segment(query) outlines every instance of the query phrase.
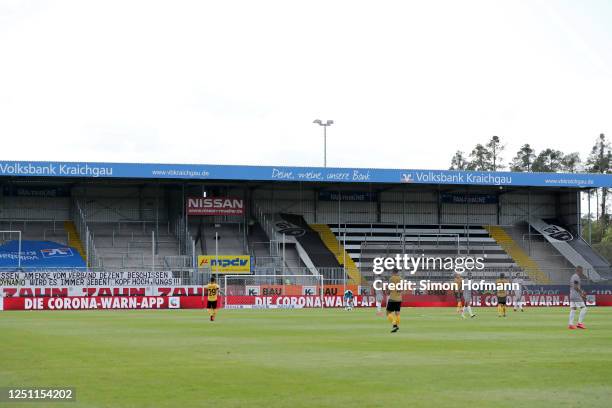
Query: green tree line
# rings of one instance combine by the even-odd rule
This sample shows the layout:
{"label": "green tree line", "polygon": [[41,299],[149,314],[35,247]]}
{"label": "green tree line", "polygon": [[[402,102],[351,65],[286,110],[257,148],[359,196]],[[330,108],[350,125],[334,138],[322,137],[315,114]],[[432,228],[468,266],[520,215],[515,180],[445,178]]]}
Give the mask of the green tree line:
{"label": "green tree line", "polygon": [[[459,149],[451,159],[450,170],[501,171],[507,170],[515,172],[564,172],[573,173],[578,172],[612,174],[612,148],[610,142],[602,132],[596,139],[587,157],[583,160],[578,152],[565,153],[559,150],[548,147],[538,152],[528,144],[523,144],[506,165],[503,158],[505,147],[499,136],[492,136],[488,142],[474,146],[468,155]],[[591,215],[590,234],[588,217],[583,218],[583,235],[587,240],[591,238],[594,248],[607,258],[612,261],[612,229],[608,207],[608,198],[610,190],[606,188],[601,188],[588,191],[596,205],[596,213]]]}
{"label": "green tree line", "polygon": [[600,134],[585,161],[582,160],[578,152],[565,153],[553,148],[546,148],[538,152],[528,144],[524,144],[515,154],[511,161],[506,166],[503,156],[506,147],[498,136],[492,136],[490,140],[484,144],[477,144],[467,156],[463,151],[458,150],[451,159],[450,170],[502,171],[507,169],[514,172],[571,172],[611,173],[612,153],[610,142],[604,134]]}

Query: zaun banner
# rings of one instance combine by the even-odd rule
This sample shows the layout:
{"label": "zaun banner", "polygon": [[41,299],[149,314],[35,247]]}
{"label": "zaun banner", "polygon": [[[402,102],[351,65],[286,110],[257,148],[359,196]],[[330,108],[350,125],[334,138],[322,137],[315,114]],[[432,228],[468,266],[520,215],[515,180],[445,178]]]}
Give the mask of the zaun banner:
{"label": "zaun banner", "polygon": [[27,287],[27,286],[50,287],[87,286],[175,286],[180,284],[180,279],[174,277],[172,271],[137,271],[107,272],[80,271],[68,270],[56,270],[48,271],[16,272],[0,272],[0,287],[13,286]]}

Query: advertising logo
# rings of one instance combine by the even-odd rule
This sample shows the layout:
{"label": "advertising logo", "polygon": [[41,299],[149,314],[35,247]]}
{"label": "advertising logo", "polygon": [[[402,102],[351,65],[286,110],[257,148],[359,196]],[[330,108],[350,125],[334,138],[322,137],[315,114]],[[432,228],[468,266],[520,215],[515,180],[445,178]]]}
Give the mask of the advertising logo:
{"label": "advertising logo", "polygon": [[217,256],[213,255],[200,255],[198,258],[198,266],[201,268],[210,268],[212,273],[221,273],[225,274],[229,273],[236,274],[247,274],[251,272],[251,259],[249,255],[221,255]]}
{"label": "advertising logo", "polygon": [[168,308],[171,309],[179,309],[180,307],[180,298],[178,297],[170,297],[168,300]]}
{"label": "advertising logo", "polygon": [[244,215],[244,202],[241,198],[221,197],[189,197],[187,200],[187,215],[208,215],[212,216],[219,215]]}
{"label": "advertising logo", "polygon": [[62,257],[69,257],[73,256],[73,253],[71,249],[72,248],[66,247],[62,248],[57,248],[41,249],[41,251],[43,258]]}
{"label": "advertising logo", "polygon": [[414,180],[412,174],[408,173],[402,173],[400,177],[400,182],[405,183],[410,183],[414,182]]}
{"label": "advertising logo", "polygon": [[554,225],[550,225],[543,229],[544,233],[549,237],[554,240],[567,242],[573,240],[573,235],[568,231],[561,227]]}
{"label": "advertising logo", "polygon": [[284,234],[288,236],[300,237],[305,235],[306,231],[305,229],[286,221],[280,221],[275,223],[276,229],[279,234]]}

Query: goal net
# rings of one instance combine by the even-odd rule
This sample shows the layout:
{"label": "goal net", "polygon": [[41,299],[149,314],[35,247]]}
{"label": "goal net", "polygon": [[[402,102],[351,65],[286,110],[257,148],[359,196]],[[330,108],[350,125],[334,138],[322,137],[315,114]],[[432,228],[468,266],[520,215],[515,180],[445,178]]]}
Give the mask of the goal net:
{"label": "goal net", "polygon": [[324,287],[322,276],[306,275],[225,275],[223,287],[224,301],[224,307],[237,309],[242,308],[259,308],[263,309],[274,308],[317,308],[324,307]]}

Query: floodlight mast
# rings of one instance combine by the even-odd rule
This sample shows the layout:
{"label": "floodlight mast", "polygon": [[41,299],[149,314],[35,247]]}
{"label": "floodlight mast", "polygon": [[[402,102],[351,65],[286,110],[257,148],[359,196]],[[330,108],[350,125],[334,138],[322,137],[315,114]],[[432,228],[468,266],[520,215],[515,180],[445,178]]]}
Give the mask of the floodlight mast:
{"label": "floodlight mast", "polygon": [[329,120],[323,121],[319,119],[315,119],[312,123],[317,124],[323,127],[324,143],[324,167],[327,167],[327,141],[326,130],[328,126],[330,126],[335,123],[334,122],[333,120]]}

